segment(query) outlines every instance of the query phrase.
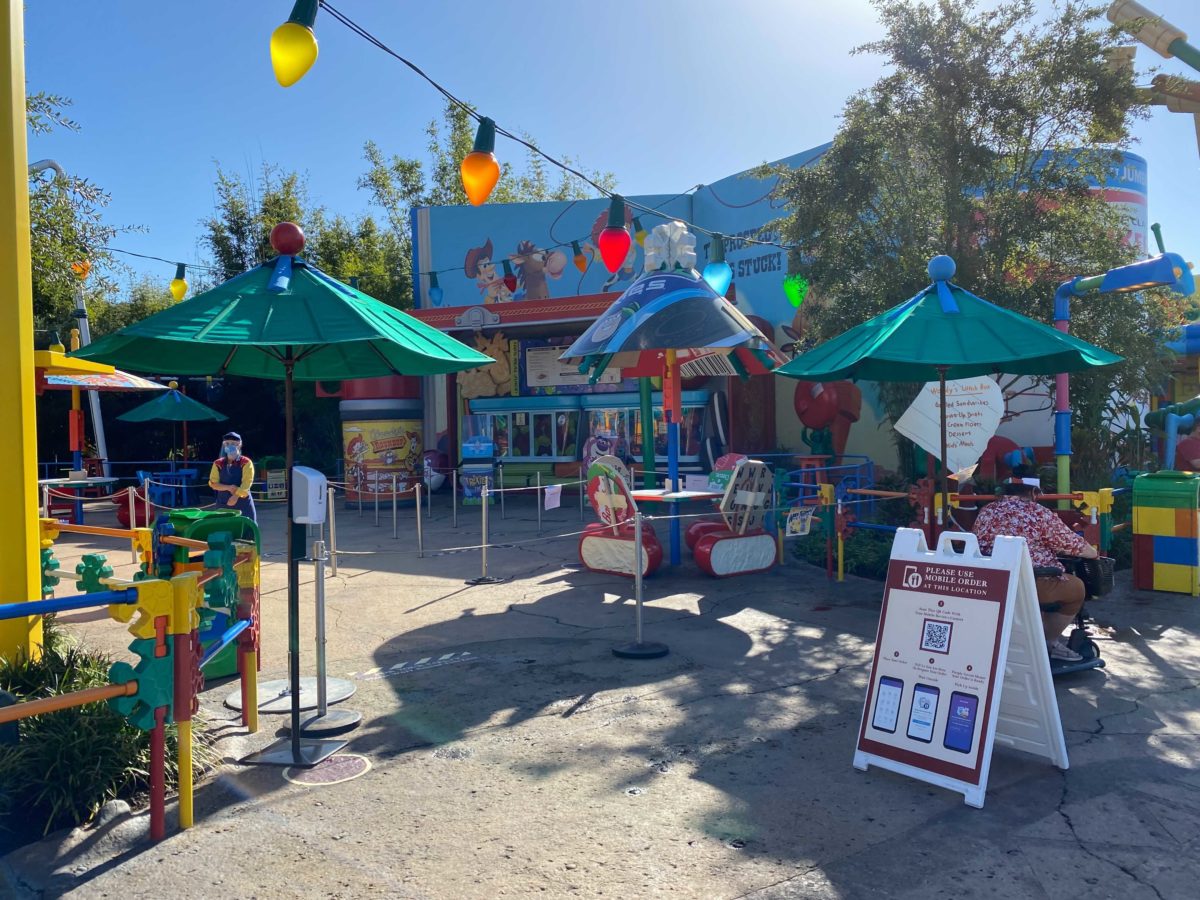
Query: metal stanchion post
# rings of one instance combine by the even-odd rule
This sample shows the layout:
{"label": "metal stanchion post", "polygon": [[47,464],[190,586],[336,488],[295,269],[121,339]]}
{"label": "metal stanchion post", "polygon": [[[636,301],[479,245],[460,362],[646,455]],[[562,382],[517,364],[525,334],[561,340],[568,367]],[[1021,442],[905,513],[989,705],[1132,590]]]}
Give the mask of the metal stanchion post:
{"label": "metal stanchion post", "polygon": [[586,492],[586,482],[584,478],[584,469],[581,463],[579,470],[579,483],[577,486],[579,493],[579,499],[580,521],[584,521],[585,516],[584,509],[584,496]]}
{"label": "metal stanchion post", "polygon": [[[358,711],[341,709],[330,711],[325,647],[326,638],[324,570],[327,550],[323,541],[315,541],[312,550],[315,579],[315,618],[317,710],[315,715],[301,723],[300,732],[308,737],[338,733],[354,728],[361,722],[362,716]],[[353,695],[355,689],[353,683],[334,678],[335,696],[334,703]]]}
{"label": "metal stanchion post", "polygon": [[481,560],[482,572],[480,577],[465,582],[470,585],[478,585],[501,583],[503,579],[488,575],[489,512],[491,487],[490,489],[491,479],[487,478],[481,492],[481,525],[482,529],[481,552]]}
{"label": "metal stanchion post", "polygon": [[458,522],[458,493],[457,489],[458,485],[458,469],[456,467],[452,469],[452,527],[457,528]]}
{"label": "metal stanchion post", "polygon": [[499,475],[499,482],[500,486],[499,490],[502,519],[506,519],[506,510],[505,501],[506,493],[504,489],[505,485],[504,472],[504,466],[503,462],[498,463]]}
{"label": "metal stanchion post", "polygon": [[543,497],[540,470],[536,474],[536,491],[537,513],[537,535],[542,536],[542,519]]}
{"label": "metal stanchion post", "polygon": [[[50,517],[50,508],[49,487],[43,484],[42,489],[42,499],[43,517],[48,518]],[[137,489],[131,489],[131,494],[135,494]],[[133,521],[131,517],[131,527],[134,527],[132,523]]]}
{"label": "metal stanchion post", "polygon": [[379,499],[380,493],[379,486],[379,479],[377,474],[374,486],[375,490],[373,491],[374,497],[374,523],[377,528],[380,524],[379,517]]}
{"label": "metal stanchion post", "polygon": [[[432,518],[432,496],[433,490],[431,484],[427,483],[425,485],[425,491],[427,506],[426,512],[428,517]],[[436,470],[430,469],[431,475]],[[429,482],[433,481],[432,476]]]}
{"label": "metal stanchion post", "polygon": [[418,552],[418,557],[423,559],[423,520],[421,504],[422,485],[419,480],[414,487],[416,503],[416,528]]}
{"label": "metal stanchion post", "polygon": [[363,514],[363,489],[364,485],[361,473],[356,476],[356,490],[358,501],[358,516],[361,518]]}
{"label": "metal stanchion post", "polygon": [[333,577],[337,577],[338,569],[336,538],[335,505],[335,491],[333,487],[328,487],[328,496],[329,542],[331,569],[331,573]]}
{"label": "metal stanchion post", "polygon": [[[136,487],[130,487],[128,491],[129,521],[129,528],[133,529],[138,528],[136,514]],[[131,546],[132,562],[136,565],[139,561],[136,545]],[[47,502],[46,511],[46,516],[49,517],[49,507]],[[148,520],[145,526],[150,527]]]}
{"label": "metal stanchion post", "polygon": [[393,472],[392,479],[392,503],[393,525],[393,539],[398,538],[398,498],[397,493],[398,483],[397,474]]}
{"label": "metal stanchion post", "polygon": [[669,653],[669,647],[662,643],[643,641],[643,572],[645,552],[642,542],[643,522],[641,512],[634,512],[634,569],[636,638],[634,643],[612,648],[612,652],[617,657],[631,659],[650,659],[662,657]]}

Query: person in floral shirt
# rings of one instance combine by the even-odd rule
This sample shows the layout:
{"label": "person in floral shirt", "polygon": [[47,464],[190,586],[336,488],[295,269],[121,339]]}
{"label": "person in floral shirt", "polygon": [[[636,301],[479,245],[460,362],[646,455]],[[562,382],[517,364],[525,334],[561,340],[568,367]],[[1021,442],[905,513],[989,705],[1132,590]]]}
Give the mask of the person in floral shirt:
{"label": "person in floral shirt", "polygon": [[1082,538],[1069,529],[1057,514],[1038,503],[1040,480],[1029,475],[1027,467],[1019,465],[1013,469],[1013,476],[1001,487],[1004,497],[985,506],[976,519],[973,528],[983,553],[991,555],[997,535],[1025,537],[1034,569],[1038,600],[1041,607],[1054,606],[1053,610],[1042,609],[1044,631],[1050,659],[1074,662],[1083,658],[1067,646],[1061,636],[1083,605],[1087,589],[1078,577],[1066,574],[1058,559],[1058,555],[1097,558],[1097,551]]}

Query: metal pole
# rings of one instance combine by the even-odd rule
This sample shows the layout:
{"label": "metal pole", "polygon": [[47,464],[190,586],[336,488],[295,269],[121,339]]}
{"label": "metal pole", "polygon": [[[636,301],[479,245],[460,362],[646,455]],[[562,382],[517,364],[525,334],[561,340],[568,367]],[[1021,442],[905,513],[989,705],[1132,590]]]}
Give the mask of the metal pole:
{"label": "metal pole", "polygon": [[364,483],[362,474],[360,470],[356,475],[356,490],[358,501],[358,516],[361,518],[363,514],[363,489]]}
{"label": "metal pole", "polygon": [[540,470],[536,474],[536,489],[537,511],[537,533],[540,537],[542,533],[542,519],[543,497]]}
{"label": "metal pole", "polygon": [[43,516],[45,518],[50,518],[50,509],[49,486],[43,484],[42,489],[42,506],[44,511]]}
{"label": "metal pole", "polygon": [[488,513],[490,478],[487,478],[481,492],[481,528],[482,532],[481,549],[481,570],[480,583],[486,583],[488,579],[488,533],[489,517]]}
{"label": "metal pole", "polygon": [[380,523],[379,520],[379,494],[380,496],[378,472],[374,484],[374,510],[375,526],[378,527]]}
{"label": "metal pole", "polygon": [[[425,493],[427,500],[427,516],[432,517],[432,495],[433,491],[431,483],[428,483],[424,485],[426,489]],[[430,469],[431,474],[437,470]],[[432,476],[429,482],[433,481]]]}
{"label": "metal pole", "polygon": [[416,526],[418,553],[418,558],[423,558],[423,519],[421,505],[422,484],[418,481],[415,486],[416,512]]}
{"label": "metal pole", "polygon": [[[128,490],[129,522],[129,529],[137,529],[136,514],[136,488],[131,486]],[[135,542],[131,540],[131,549],[132,563],[136,566],[139,562],[137,547]],[[149,527],[149,522],[147,522],[147,527]]]}
{"label": "metal pole", "polygon": [[506,519],[506,514],[505,499],[506,493],[504,489],[505,482],[504,477],[504,465],[502,461],[498,464],[501,501],[501,507],[502,519]]}
{"label": "metal pole", "polygon": [[579,483],[577,486],[579,494],[579,500],[580,522],[584,521],[585,516],[584,505],[584,498],[586,491],[586,483],[584,479],[584,469],[582,463],[579,468]]}
{"label": "metal pole", "polygon": [[315,541],[313,547],[312,554],[314,566],[315,584],[315,628],[318,717],[324,717],[327,712],[326,655],[325,586],[324,588],[325,546],[322,541]]}
{"label": "metal pole", "polygon": [[638,645],[643,644],[643,568],[642,559],[644,551],[642,542],[643,536],[643,527],[642,516],[640,512],[635,512],[634,523],[634,556],[635,618],[635,640]]}
{"label": "metal pole", "polygon": [[631,659],[649,659],[662,657],[669,653],[668,645],[656,642],[647,643],[643,639],[643,571],[645,556],[645,549],[642,543],[643,529],[643,520],[640,512],[634,512],[634,578],[636,639],[634,643],[612,648],[612,652],[617,657]]}
{"label": "metal pole", "polygon": [[452,527],[457,528],[458,524],[458,518],[457,514],[458,506],[458,494],[457,490],[458,482],[458,469],[456,467],[452,469]]}
{"label": "metal pole", "polygon": [[398,503],[397,490],[398,484],[397,473],[392,473],[392,503],[393,525],[393,539],[398,538]]}
{"label": "metal pole", "polygon": [[[87,391],[98,455],[102,461],[103,473],[106,477],[110,475],[110,465],[108,459],[105,430],[101,412],[99,391]],[[75,296],[76,308],[73,314],[79,326],[81,347],[86,347],[91,343],[90,329],[83,288],[83,279],[77,279],[75,285]]]}
{"label": "metal pole", "polygon": [[335,491],[333,487],[328,487],[328,494],[329,541],[331,572],[333,577],[337,577],[338,569],[336,538],[335,509]]}

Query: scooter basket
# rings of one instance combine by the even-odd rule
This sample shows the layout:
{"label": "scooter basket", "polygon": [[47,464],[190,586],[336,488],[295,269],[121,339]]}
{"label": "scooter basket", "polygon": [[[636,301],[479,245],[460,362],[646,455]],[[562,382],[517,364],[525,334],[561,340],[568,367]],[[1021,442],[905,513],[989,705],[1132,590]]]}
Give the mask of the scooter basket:
{"label": "scooter basket", "polygon": [[1108,557],[1099,557],[1095,559],[1081,559],[1078,565],[1079,577],[1084,581],[1089,597],[1100,597],[1106,595],[1112,591],[1115,583],[1114,572],[1115,559]]}

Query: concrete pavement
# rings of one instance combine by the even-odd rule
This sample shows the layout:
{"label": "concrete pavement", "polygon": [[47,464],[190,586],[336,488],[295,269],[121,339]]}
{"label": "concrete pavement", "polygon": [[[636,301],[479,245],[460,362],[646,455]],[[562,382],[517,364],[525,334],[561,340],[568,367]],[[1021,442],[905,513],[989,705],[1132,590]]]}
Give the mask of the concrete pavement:
{"label": "concrete pavement", "polygon": [[[64,833],[9,855],[0,870],[14,896],[133,897],[461,897],[534,896],[829,897],[1192,897],[1199,877],[1200,777],[1197,768],[1200,605],[1190,596],[1133,593],[1121,572],[1118,591],[1092,607],[1107,630],[1101,645],[1109,667],[1056,683],[1072,764],[1065,773],[1040,760],[997,749],[985,809],[966,808],[960,796],[882,771],[858,772],[850,766],[881,598],[880,584],[854,579],[832,586],[819,570],[794,562],[766,574],[715,582],[688,564],[646,580],[646,638],[669,643],[671,654],[653,661],[617,660],[610,648],[632,639],[631,583],[579,569],[575,546],[581,522],[572,498],[545,516],[545,535],[538,538],[531,499],[510,494],[506,519],[494,517],[490,569],[503,584],[470,587],[479,565],[479,543],[479,510],[465,511],[452,529],[447,497],[436,497],[426,532],[427,559],[417,558],[411,508],[401,511],[400,539],[392,540],[389,506],[376,528],[373,515],[338,509],[338,547],[365,555],[341,556],[338,576],[327,579],[329,674],[353,681],[358,693],[344,704],[365,715],[346,750],[367,758],[371,770],[354,780],[323,786],[293,785],[278,768],[240,767],[234,761],[273,740],[287,716],[263,716],[260,734],[247,737],[221,702],[236,685],[209,688],[203,706],[225,766],[197,790],[197,827],[154,846],[145,842],[145,815],[118,818],[98,828]],[[282,510],[264,509],[264,679],[286,676],[286,644]],[[92,643],[123,649],[129,638],[117,625],[83,615],[65,618]],[[304,567],[304,668],[312,673],[311,568]]]}

